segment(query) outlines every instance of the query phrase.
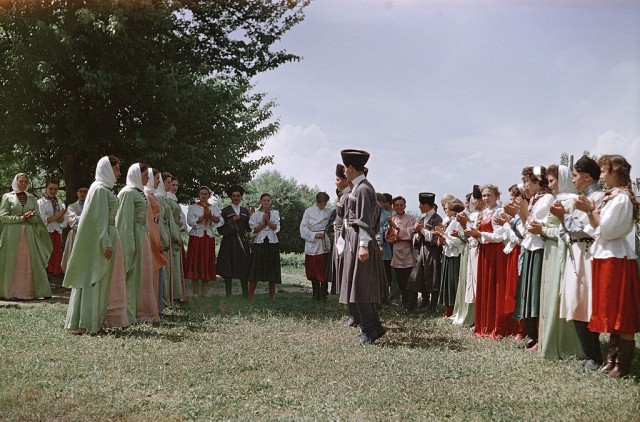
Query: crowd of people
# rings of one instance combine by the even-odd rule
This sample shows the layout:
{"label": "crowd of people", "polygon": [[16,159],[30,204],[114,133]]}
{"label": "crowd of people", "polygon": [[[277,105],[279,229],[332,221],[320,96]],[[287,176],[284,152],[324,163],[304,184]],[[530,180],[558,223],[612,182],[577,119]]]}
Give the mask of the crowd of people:
{"label": "crowd of people", "polygon": [[[505,201],[495,184],[475,185],[463,200],[443,194],[439,207],[434,193],[420,193],[417,199],[422,216],[417,218],[405,212],[407,201],[403,196],[377,193],[367,178],[369,153],[361,150],[343,150],[335,173],[337,201],[335,209],[328,207],[329,195],[319,191],[314,205],[305,211],[300,224],[300,235],[305,242],[305,273],[312,286],[314,300],[326,301],[330,290],[349,311],[347,325],[360,327],[359,344],[370,344],[386,334],[378,312],[382,305],[395,305],[407,312],[435,316],[440,308],[453,324],[472,327],[475,336],[494,338],[516,336],[523,339],[522,349],[537,350],[546,358],[581,357],[586,371],[601,369],[613,378],[629,375],[635,349],[634,333],[640,332],[640,280],[638,275],[637,232],[640,208],[630,182],[630,164],[620,155],[605,155],[596,161],[584,155],[571,169],[563,165],[525,166]],[[244,189],[235,185],[226,191],[232,203],[221,210],[210,203],[211,190],[205,186],[198,188],[198,199],[184,215],[176,197],[178,178],[142,163],[135,163],[127,170],[126,185],[117,195],[112,191],[120,175],[120,159],[108,155],[97,162],[94,183],[76,186],[77,201],[66,208],[57,197],[59,182],[48,180],[40,200],[28,192],[29,177],[21,172],[14,177],[12,191],[2,196],[0,207],[0,299],[29,299],[51,297],[48,275],[64,274],[63,286],[72,288],[65,327],[76,333],[96,333],[102,329],[158,321],[163,308],[188,298],[184,279],[192,281],[190,296],[207,295],[209,281],[223,278],[226,296],[232,296],[232,279],[239,279],[243,297],[252,301],[259,281],[268,282],[268,299],[275,299],[275,285],[281,283],[278,237],[280,218],[269,193],[262,194],[258,210],[241,206]],[[599,333],[611,334],[606,358],[601,353]],[[223,238],[216,260],[216,232]],[[188,230],[188,246],[185,251],[181,235]],[[68,226],[69,233],[63,249],[62,230]]]}

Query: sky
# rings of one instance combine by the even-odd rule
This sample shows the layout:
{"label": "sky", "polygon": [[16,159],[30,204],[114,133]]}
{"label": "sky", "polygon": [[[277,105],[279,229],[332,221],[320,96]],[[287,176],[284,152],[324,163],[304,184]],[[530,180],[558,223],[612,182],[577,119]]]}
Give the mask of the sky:
{"label": "sky", "polygon": [[586,149],[596,155],[619,153],[632,164],[632,178],[640,177],[640,1],[607,0],[521,1],[479,0],[314,0],[306,10],[306,19],[287,33],[277,47],[304,57],[301,61],[289,63],[255,78],[256,89],[277,103],[274,113],[279,119],[280,131],[267,141],[262,154],[273,155],[274,163],[259,170],[276,170],[300,183],[326,191],[335,199],[335,165],[341,161],[340,151],[349,147],[369,151],[369,179],[377,191],[407,198],[407,210],[418,211],[418,192],[435,192],[438,199],[447,192],[463,200],[474,184],[496,183],[508,201],[508,187],[520,181],[522,167],[557,164],[563,151],[578,159]]}

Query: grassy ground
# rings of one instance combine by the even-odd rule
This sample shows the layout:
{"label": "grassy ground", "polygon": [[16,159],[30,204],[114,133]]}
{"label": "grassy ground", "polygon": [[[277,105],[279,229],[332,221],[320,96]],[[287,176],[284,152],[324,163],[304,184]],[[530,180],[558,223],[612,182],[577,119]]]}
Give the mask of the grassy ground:
{"label": "grassy ground", "polygon": [[[407,316],[389,307],[380,313],[389,333],[374,346],[355,345],[357,329],[345,327],[345,310],[332,296],[327,304],[312,301],[301,270],[284,270],[285,285],[280,285],[275,303],[267,301],[265,289],[259,290],[253,303],[237,296],[225,300],[221,282],[212,287],[212,296],[195,300],[177,309],[167,311],[160,324],[145,324],[96,336],[73,336],[62,328],[66,307],[63,300],[14,305],[0,302],[0,365],[0,420],[118,420],[135,421],[162,420],[443,420],[640,420],[640,386],[636,379],[610,380],[598,374],[583,374],[576,360],[546,361],[533,352],[517,349],[514,338],[499,341],[475,339],[467,328],[453,326],[445,319]],[[640,352],[634,363],[634,374],[640,374]]]}

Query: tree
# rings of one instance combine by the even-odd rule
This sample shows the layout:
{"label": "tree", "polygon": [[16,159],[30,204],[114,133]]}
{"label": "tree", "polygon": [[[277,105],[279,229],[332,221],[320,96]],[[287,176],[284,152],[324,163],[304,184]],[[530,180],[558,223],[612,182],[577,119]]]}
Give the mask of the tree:
{"label": "tree", "polygon": [[[268,193],[272,196],[274,209],[278,210],[281,218],[281,231],[277,234],[281,252],[293,252],[300,253],[304,252],[304,240],[300,238],[299,228],[305,209],[309,207],[315,203],[315,195],[319,191],[317,187],[311,188],[303,184],[299,184],[292,178],[285,178],[277,171],[265,171],[244,186],[246,192],[243,198],[244,206],[253,206],[258,210],[262,193]],[[230,200],[226,197],[217,205],[221,208],[229,204]]]}
{"label": "tree", "polygon": [[[60,177],[72,188],[78,179],[92,179],[95,164],[102,155],[114,154],[123,159],[124,172],[130,164],[140,161],[179,175],[182,183],[181,198],[193,197],[198,185],[206,184],[220,194],[228,184],[247,182],[260,166],[271,161],[271,157],[247,159],[249,154],[262,148],[266,139],[278,130],[278,122],[271,119],[275,103],[265,100],[265,94],[254,92],[251,77],[300,58],[285,51],[271,49],[285,33],[304,18],[303,9],[310,0],[229,0],[221,1],[199,0],[82,0],[15,0],[0,3],[0,147],[18,157],[25,172]],[[6,154],[0,157],[0,165],[12,159]]]}

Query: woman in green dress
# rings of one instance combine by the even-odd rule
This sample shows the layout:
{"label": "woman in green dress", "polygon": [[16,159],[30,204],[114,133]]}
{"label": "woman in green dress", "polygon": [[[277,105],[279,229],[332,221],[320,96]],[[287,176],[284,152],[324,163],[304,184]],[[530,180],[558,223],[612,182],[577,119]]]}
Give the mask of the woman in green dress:
{"label": "woman in green dress", "polygon": [[[560,295],[567,256],[566,242],[559,238],[560,221],[550,212],[541,229],[545,245],[544,246],[543,265],[541,282],[540,305],[539,334],[540,352],[545,359],[557,359],[572,356],[577,357],[582,356],[579,340],[574,327],[572,323],[560,318]],[[565,207],[569,207],[577,197],[577,191],[571,182],[572,174],[568,167],[552,165],[547,168],[547,177],[549,186],[556,199],[556,203],[560,202]]]}
{"label": "woman in green dress", "polygon": [[14,178],[12,185],[13,191],[3,195],[0,205],[0,271],[0,298],[28,300],[38,298],[50,298],[52,294],[47,276],[46,267],[53,248],[51,239],[40,215],[36,198],[27,191],[29,184],[29,177],[23,173],[19,173]]}
{"label": "woman in green dress", "polygon": [[[124,284],[124,271],[120,241],[115,225],[115,217],[118,206],[118,200],[112,190],[120,174],[120,160],[113,156],[100,158],[96,167],[95,179],[88,192],[78,226],[74,247],[71,253],[63,282],[64,287],[72,288],[65,324],[65,328],[77,334],[88,333],[96,333],[102,328],[106,328],[105,321],[112,291],[112,284]],[[119,327],[128,325],[126,318],[120,318]]]}

